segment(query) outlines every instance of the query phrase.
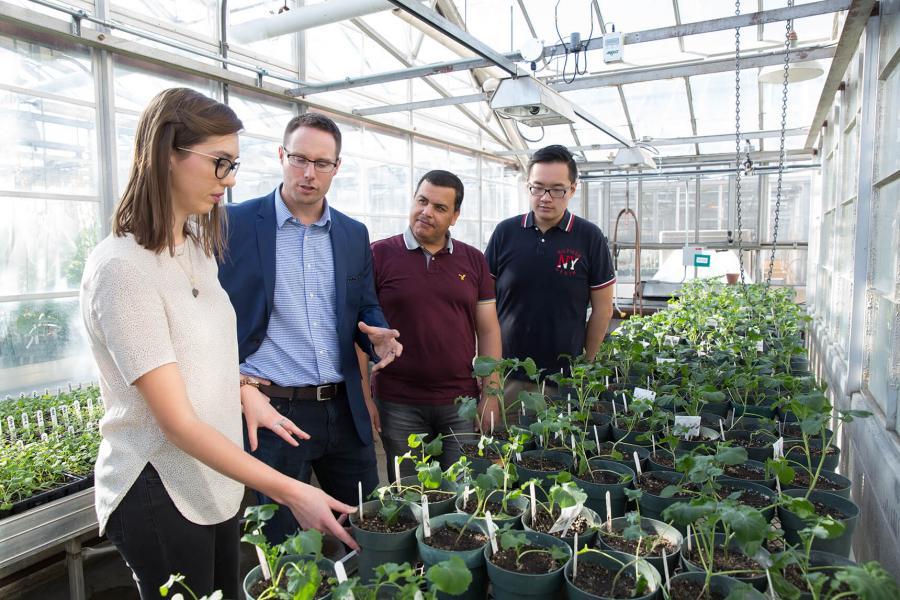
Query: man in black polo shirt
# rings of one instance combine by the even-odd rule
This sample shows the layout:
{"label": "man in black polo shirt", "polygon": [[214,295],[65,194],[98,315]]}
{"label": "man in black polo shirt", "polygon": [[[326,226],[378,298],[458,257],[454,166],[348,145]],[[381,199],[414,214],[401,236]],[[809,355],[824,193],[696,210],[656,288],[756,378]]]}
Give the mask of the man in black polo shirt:
{"label": "man in black polo shirt", "polygon": [[[612,315],[614,268],[606,237],[597,226],[569,212],[567,207],[577,188],[577,167],[571,153],[563,146],[553,145],[537,150],[529,163],[527,187],[532,209],[529,213],[504,220],[494,230],[485,253],[491,274],[494,278],[504,357],[533,358],[545,376],[568,366],[561,354],[577,356],[583,353],[590,359],[594,358],[605,336]],[[507,398],[514,398],[522,387],[521,383],[507,390]],[[587,318],[588,304],[592,314]]]}

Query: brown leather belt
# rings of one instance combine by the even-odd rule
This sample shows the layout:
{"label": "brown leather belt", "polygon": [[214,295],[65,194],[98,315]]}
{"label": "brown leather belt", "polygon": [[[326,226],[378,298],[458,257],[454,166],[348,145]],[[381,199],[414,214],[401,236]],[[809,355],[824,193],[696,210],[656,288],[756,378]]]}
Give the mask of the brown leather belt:
{"label": "brown leather belt", "polygon": [[324,401],[333,399],[342,394],[346,394],[346,387],[344,382],[316,386],[292,387],[285,387],[274,385],[266,385],[262,384],[258,387],[262,393],[271,398],[285,399],[290,400],[307,400]]}

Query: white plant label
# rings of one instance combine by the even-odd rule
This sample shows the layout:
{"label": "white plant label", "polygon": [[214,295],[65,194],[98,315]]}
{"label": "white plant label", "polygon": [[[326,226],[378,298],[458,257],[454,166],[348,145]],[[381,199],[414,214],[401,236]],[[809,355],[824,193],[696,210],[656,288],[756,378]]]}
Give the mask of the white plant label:
{"label": "white plant label", "polygon": [[421,497],[422,520],[423,530],[424,536],[427,538],[431,536],[430,518],[428,502],[427,496],[424,492]]}
{"label": "white plant label", "polygon": [[593,431],[598,454],[599,456],[600,449],[600,445],[598,431],[596,424],[594,425],[593,426]]}
{"label": "white plant label", "polygon": [[536,499],[535,486],[532,480],[529,484],[530,506],[530,514],[532,525],[534,523],[536,516],[536,510],[537,504]]}
{"label": "white plant label", "polygon": [[621,395],[623,406],[623,413],[627,413],[628,411],[627,397],[624,391]]}
{"label": "white plant label", "polygon": [[346,571],[344,565],[342,561],[336,561],[334,564],[334,569],[336,578],[339,583],[342,583],[347,580],[347,576]]}
{"label": "white plant label", "polygon": [[75,400],[72,405],[76,416],[80,421],[82,418],[80,403],[78,400]]}
{"label": "white plant label", "polygon": [[467,484],[464,488],[463,493],[463,506],[464,504],[464,507],[468,500],[468,498],[471,492],[471,491]]}
{"label": "white plant label", "polygon": [[662,551],[662,560],[664,572],[665,581],[666,589],[668,590],[670,586],[670,577],[665,548],[663,546]]}
{"label": "white plant label", "polygon": [[486,523],[490,540],[492,550],[493,554],[499,552],[498,547],[496,534],[496,530],[490,511],[486,511],[485,514]]}
{"label": "white plant label", "polygon": [[36,421],[37,425],[40,429],[44,429],[45,424],[43,416],[43,412],[42,410],[38,410],[37,412],[36,410]]}
{"label": "white plant label", "polygon": [[642,388],[634,388],[634,397],[636,400],[645,399],[651,402],[654,402],[656,397],[656,392],[648,389]]}
{"label": "white plant label", "polygon": [[69,409],[68,405],[63,405],[60,407],[64,420],[68,423],[69,421]]}
{"label": "white plant label", "polygon": [[719,419],[720,432],[721,438],[724,442],[726,435],[725,437],[724,427],[724,423],[723,419]]}
{"label": "white plant label", "polygon": [[674,422],[676,433],[680,433],[686,441],[687,440],[699,436],[701,424],[701,416],[688,416],[676,415]]}
{"label": "white plant label", "polygon": [[642,476],[642,471],[640,465],[640,460],[637,452],[635,450],[633,453],[633,458],[638,476]]}
{"label": "white plant label", "polygon": [[398,493],[402,490],[402,486],[401,482],[399,457],[395,456],[394,459],[394,463],[395,481]]}
{"label": "white plant label", "polygon": [[575,519],[579,516],[583,509],[583,504],[577,504],[576,505],[561,509],[559,518],[557,520],[551,528],[548,533],[565,532],[570,528]]}
{"label": "white plant label", "polygon": [[658,356],[656,358],[656,363],[659,364],[666,364],[673,363],[677,362],[675,358],[669,358]]}
{"label": "white plant label", "polygon": [[93,398],[89,396],[87,399],[87,409],[89,413],[93,413],[94,407]]}
{"label": "white plant label", "polygon": [[773,454],[776,459],[784,456],[784,438],[780,436],[773,444]]}
{"label": "white plant label", "polygon": [[27,413],[22,413],[21,416],[21,422],[23,429],[28,430],[30,429],[30,425],[29,420]]}
{"label": "white plant label", "polygon": [[42,432],[40,437],[42,442],[48,442],[49,440],[49,438],[46,432]]}
{"label": "white plant label", "polygon": [[673,347],[677,346],[680,342],[680,336],[666,335],[664,337],[664,345],[668,346]]}
{"label": "white plant label", "polygon": [[11,439],[14,440],[16,439],[15,421],[12,416],[7,416],[7,428],[9,432]]}
{"label": "white plant label", "polygon": [[612,512],[611,495],[610,491],[605,492],[606,512],[606,523],[607,531],[612,532]]}
{"label": "white plant label", "polygon": [[358,510],[359,516],[360,521],[364,520],[363,496],[362,482],[360,480],[358,483],[358,490],[359,506]]}
{"label": "white plant label", "polygon": [[261,570],[262,575],[264,580],[271,580],[271,573],[267,562],[266,557],[263,551],[260,547],[256,546],[255,548]]}
{"label": "white plant label", "polygon": [[573,556],[573,568],[572,577],[574,581],[577,577],[578,557],[578,535],[577,530],[574,534],[574,540],[573,545],[574,549]]}
{"label": "white plant label", "polygon": [[58,420],[57,414],[56,407],[51,407],[49,410],[51,422],[54,428],[58,426],[59,425]]}
{"label": "white plant label", "polygon": [[490,431],[491,435],[493,435],[495,422],[494,424],[494,414],[492,411],[490,414]]}
{"label": "white plant label", "polygon": [[764,352],[764,341],[761,340],[756,343],[756,348],[757,352]]}
{"label": "white plant label", "polygon": [[517,462],[521,462],[522,461],[522,457],[521,453],[517,451],[515,454]]}
{"label": "white plant label", "polygon": [[706,326],[710,328],[717,328],[718,326],[718,321],[714,318],[708,318],[706,322]]}
{"label": "white plant label", "polygon": [[69,425],[67,429],[67,433],[70,435],[74,435],[75,433],[74,426],[70,425]]}

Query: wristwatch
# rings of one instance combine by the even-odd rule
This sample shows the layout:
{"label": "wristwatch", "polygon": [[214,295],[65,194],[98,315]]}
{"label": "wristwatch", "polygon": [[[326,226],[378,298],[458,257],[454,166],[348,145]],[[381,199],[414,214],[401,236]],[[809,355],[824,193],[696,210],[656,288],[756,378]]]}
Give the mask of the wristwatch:
{"label": "wristwatch", "polygon": [[258,389],[262,383],[253,377],[246,375],[242,374],[240,378],[240,387],[247,385],[251,386]]}

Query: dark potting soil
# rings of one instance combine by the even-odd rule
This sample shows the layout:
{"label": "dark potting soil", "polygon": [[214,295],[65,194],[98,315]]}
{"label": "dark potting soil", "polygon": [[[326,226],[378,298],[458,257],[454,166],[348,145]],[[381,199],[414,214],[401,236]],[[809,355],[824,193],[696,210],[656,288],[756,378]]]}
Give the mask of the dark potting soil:
{"label": "dark potting soil", "polygon": [[664,454],[654,453],[649,456],[650,460],[654,463],[672,468],[674,468],[675,462],[674,457],[669,454]]}
{"label": "dark potting soil", "polygon": [[461,444],[461,450],[463,454],[469,458],[484,458],[490,460],[496,460],[501,458],[496,450],[489,446],[483,449],[483,454],[479,457],[477,444]]}
{"label": "dark potting soil", "polygon": [[[758,563],[736,550],[729,550],[726,555],[722,547],[716,547],[713,556],[713,570],[718,572],[723,571],[736,571],[738,570],[746,572],[732,576],[740,579],[744,579],[765,573],[763,572]],[[695,545],[688,554],[689,559],[696,565],[701,565],[700,553]]]}
{"label": "dark potting soil", "polygon": [[741,493],[737,500],[741,503],[757,509],[769,507],[772,503],[768,497],[758,492],[737,487],[731,486],[726,483],[721,485],[718,495],[723,498],[731,495],[736,492]]}
{"label": "dark potting soil", "polygon": [[611,598],[632,598],[635,586],[633,575],[627,572],[617,573],[598,564],[582,563],[578,565],[578,574],[574,581],[577,588],[594,595]]}
{"label": "dark potting soil", "polygon": [[426,545],[443,550],[459,551],[473,550],[483,546],[487,542],[488,538],[485,534],[476,529],[463,529],[460,527],[452,524],[448,524],[432,532],[431,537],[426,539]]}
{"label": "dark potting soil", "polygon": [[598,484],[612,485],[622,483],[622,474],[617,472],[599,469],[596,470],[588,471],[583,474],[576,476],[580,479]]}
{"label": "dark potting soil", "polygon": [[665,537],[654,535],[644,535],[640,540],[626,540],[622,535],[621,530],[610,533],[601,527],[598,534],[603,537],[603,541],[614,549],[625,553],[634,555],[637,551],[638,541],[640,541],[641,546],[640,548],[641,556],[646,556],[661,557],[664,549],[667,556],[671,556],[678,550],[677,546]]}
{"label": "dark potting soil", "polygon": [[[785,456],[791,455],[805,457],[805,450],[801,443],[801,445],[795,445],[785,448]],[[810,456],[820,457],[822,453],[821,447],[814,445],[810,445],[809,452],[810,450]],[[829,444],[826,454],[828,456],[833,456],[837,450],[835,446]]]}
{"label": "dark potting soil", "polygon": [[523,456],[521,460],[517,460],[515,464],[535,471],[548,472],[557,472],[566,470],[567,466],[563,463],[549,458],[528,455],[530,456]]}
{"label": "dark potting soil", "polygon": [[[783,572],[784,577],[795,587],[803,592],[808,592],[808,574],[804,574],[801,568],[795,564],[791,564]],[[832,579],[833,570],[825,568],[814,568],[814,572],[824,575],[829,579]],[[850,588],[843,582],[839,587],[836,595],[850,592]],[[857,600],[857,595],[840,596],[849,600]],[[823,590],[830,590],[831,583],[825,583]]]}
{"label": "dark potting soil", "polygon": [[[552,515],[542,510],[538,510],[534,519],[531,524],[532,529],[560,538],[562,537],[562,532],[548,533],[559,517],[561,511],[555,507]],[[572,537],[576,531],[580,535],[584,533],[590,528],[591,524],[586,517],[580,515],[574,520],[566,533],[567,537]]]}
{"label": "dark potting soil", "polygon": [[357,527],[366,531],[381,533],[401,533],[418,527],[418,522],[413,518],[409,516],[401,514],[393,524],[388,524],[380,514],[375,514],[371,515],[366,515],[364,519],[355,523]]}
{"label": "dark potting soil", "polygon": [[541,552],[526,553],[518,563],[516,559],[517,555],[515,549],[503,550],[492,555],[489,559],[495,565],[506,570],[526,574],[545,574],[559,569],[561,565],[552,557],[547,549],[536,545],[525,545],[520,548],[522,553],[531,550],[540,550]]}
{"label": "dark potting soil", "polygon": [[[429,503],[433,503],[445,501],[456,496],[457,495],[453,492],[437,489],[427,490],[424,492],[428,499]],[[419,495],[419,501],[422,497]]]}
{"label": "dark potting soil", "polygon": [[773,445],[774,441],[772,438],[765,436],[752,436],[747,438],[741,437],[730,437],[726,439],[735,445],[745,448],[765,448]]}
{"label": "dark potting soil", "polygon": [[707,590],[703,592],[703,582],[684,580],[679,579],[670,583],[669,596],[670,600],[723,600],[724,596]]}
{"label": "dark potting soil", "polygon": [[[271,586],[271,579],[264,580],[260,579],[250,586],[250,595],[257,598]],[[332,591],[328,583],[328,577],[326,573],[322,573],[322,579],[316,592],[313,600],[317,600],[323,598]],[[279,588],[283,590],[287,591],[288,587],[288,576],[283,576],[279,582]]]}
{"label": "dark potting soil", "polygon": [[[493,519],[495,519],[505,514],[509,516],[515,516],[521,513],[521,511],[518,507],[511,505],[507,505],[508,512],[504,513],[501,502],[493,501],[488,501],[485,507],[485,511],[490,511]],[[469,514],[474,514],[477,507],[477,499],[473,494],[466,502],[463,507],[463,511]]]}
{"label": "dark potting soil", "polygon": [[[659,496],[663,489],[670,485],[675,485],[668,480],[658,476],[651,471],[645,473],[638,478],[637,483],[638,487],[650,495]],[[686,498],[691,496],[684,493],[676,493],[672,498]]]}
{"label": "dark potting soil", "polygon": [[724,467],[725,474],[731,477],[743,480],[756,481],[760,481],[765,479],[765,471],[746,465],[729,465]]}
{"label": "dark potting soil", "polygon": [[810,500],[814,507],[816,513],[820,516],[829,516],[836,520],[844,520],[848,518],[846,514],[836,508],[828,506],[818,501]]}
{"label": "dark potting soil", "polygon": [[[811,475],[802,468],[795,469],[795,475],[791,485],[808,489],[810,483]],[[816,482],[814,490],[831,491],[842,489],[842,486],[826,479],[820,476]]]}

